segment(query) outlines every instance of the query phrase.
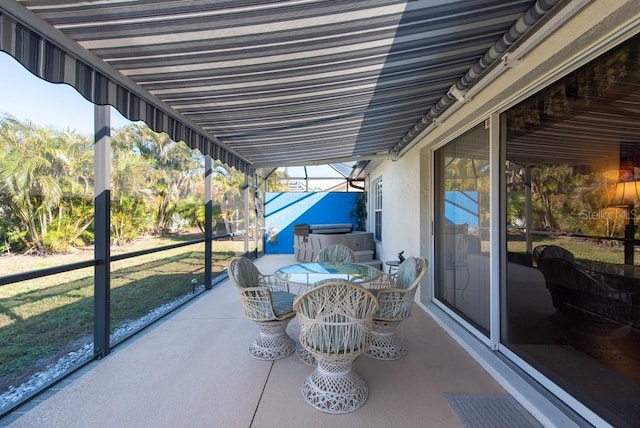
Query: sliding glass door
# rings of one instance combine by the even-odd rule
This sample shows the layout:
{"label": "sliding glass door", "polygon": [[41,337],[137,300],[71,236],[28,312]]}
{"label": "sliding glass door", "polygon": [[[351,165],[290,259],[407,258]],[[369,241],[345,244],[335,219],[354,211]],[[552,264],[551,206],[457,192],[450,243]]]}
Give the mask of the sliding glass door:
{"label": "sliding glass door", "polygon": [[488,336],[490,315],[489,292],[489,222],[490,218],[489,201],[489,129],[484,123],[477,126],[444,147],[437,150],[435,154],[435,169],[436,173],[435,188],[435,250],[434,255],[435,271],[435,297],[449,308],[463,317],[477,328],[483,334]]}
{"label": "sliding glass door", "polygon": [[501,137],[506,156],[504,182],[506,189],[506,282],[503,286],[501,342],[528,364],[615,426],[637,426],[640,422],[640,258],[637,254],[637,214],[640,192],[640,37],[635,38],[586,65],[505,112],[501,117],[504,131]]}

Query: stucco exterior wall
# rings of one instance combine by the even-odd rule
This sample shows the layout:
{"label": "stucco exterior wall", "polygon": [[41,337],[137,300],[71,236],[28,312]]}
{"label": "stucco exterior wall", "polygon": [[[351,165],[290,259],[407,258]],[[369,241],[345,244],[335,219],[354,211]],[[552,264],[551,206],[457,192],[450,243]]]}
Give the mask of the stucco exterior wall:
{"label": "stucco exterior wall", "polygon": [[[383,220],[382,243],[377,243],[376,254],[378,259],[384,262],[388,260],[397,260],[397,255],[400,251],[404,251],[404,257],[420,255],[420,236],[418,232],[421,225],[419,214],[420,208],[420,199],[418,195],[420,188],[420,164],[419,153],[416,151],[395,161],[386,161],[370,176],[372,182],[382,175],[383,183]],[[369,215],[369,230],[373,230],[373,215]],[[372,203],[374,193],[370,192],[369,202]]]}

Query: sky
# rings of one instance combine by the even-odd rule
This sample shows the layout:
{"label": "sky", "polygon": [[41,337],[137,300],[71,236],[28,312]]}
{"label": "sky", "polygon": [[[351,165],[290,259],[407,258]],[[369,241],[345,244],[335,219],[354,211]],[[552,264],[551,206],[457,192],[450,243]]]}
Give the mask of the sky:
{"label": "sky", "polygon": [[[61,130],[72,129],[83,135],[93,135],[94,129],[94,111],[93,104],[80,95],[74,88],[66,84],[53,84],[35,76],[9,55],[0,51],[0,116],[7,114],[22,122],[29,121],[39,126],[50,127]],[[308,173],[326,177],[339,177],[339,174],[329,167],[325,165],[310,167]],[[111,128],[118,128],[133,123],[121,115],[116,109],[111,108]],[[325,180],[317,181],[310,180],[310,188],[318,187],[325,188],[342,182]],[[289,176],[299,176],[304,175],[301,167],[289,168]]]}
{"label": "sky", "polygon": [[[35,124],[42,126],[51,126],[57,129],[64,130],[68,128],[73,129],[84,135],[93,135],[94,106],[68,84],[53,84],[34,76],[19,63],[6,53],[0,51],[0,115],[8,114],[21,121],[29,120]],[[112,108],[111,124],[114,129],[132,123],[120,115],[116,110]]]}

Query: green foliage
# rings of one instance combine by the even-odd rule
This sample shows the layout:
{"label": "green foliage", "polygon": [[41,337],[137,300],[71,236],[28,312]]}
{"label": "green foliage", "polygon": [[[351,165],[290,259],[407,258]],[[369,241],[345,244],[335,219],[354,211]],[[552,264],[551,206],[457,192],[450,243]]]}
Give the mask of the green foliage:
{"label": "green foliage", "polygon": [[[153,229],[153,233],[160,235],[167,233],[179,222],[178,205],[186,198],[192,195],[198,187],[202,187],[203,175],[203,169],[195,153],[183,143],[172,141],[167,135],[154,132],[144,125],[135,124],[126,127],[113,138],[118,140],[118,149],[136,160],[127,164],[140,172],[136,179],[141,183],[136,186],[123,186],[122,190],[127,196],[131,196],[143,189],[151,211],[155,213]],[[132,179],[128,173],[121,177],[124,181]]]}
{"label": "green foliage", "polygon": [[123,245],[131,242],[151,228],[151,221],[147,216],[147,205],[141,200],[127,197],[123,197],[118,200],[111,203],[111,237],[113,245]]}
{"label": "green foliage", "polygon": [[[1,227],[5,244],[14,249],[20,249],[27,253],[44,254],[68,248],[67,244],[61,242],[61,235],[70,222],[65,218],[76,215],[78,201],[87,197],[91,199],[92,184],[89,178],[92,170],[90,144],[88,139],[69,131],[60,132],[50,128],[39,128],[29,123],[24,124],[14,120],[5,120],[0,123],[0,199],[6,223]],[[79,233],[88,227],[93,219],[87,216],[80,217],[82,223],[76,224]],[[62,240],[73,242],[80,236],[75,234]],[[22,230],[24,234],[14,233]]]}
{"label": "green foliage", "polygon": [[57,253],[68,253],[71,249],[71,244],[65,235],[63,231],[53,230],[47,232],[43,237],[43,241],[44,245],[48,248],[50,252]]}
{"label": "green foliage", "polygon": [[[2,252],[36,254],[64,253],[93,242],[94,155],[92,138],[72,132],[40,127],[8,118],[0,119],[0,248]],[[181,142],[174,142],[165,134],[155,133],[145,125],[135,124],[111,132],[111,226],[112,242],[117,245],[127,244],[142,235],[151,234],[160,235],[184,227],[204,229],[204,157]],[[233,232],[245,227],[248,220],[244,211],[244,192],[240,190],[245,181],[245,174],[216,161],[212,177],[213,189],[214,222],[221,225],[224,231]]]}
{"label": "green foliage", "polygon": [[14,252],[26,252],[26,245],[28,233],[26,230],[22,230],[15,228],[6,231],[4,242],[5,248],[7,253]]}
{"label": "green foliage", "polygon": [[288,188],[286,182],[283,178],[285,178],[289,175],[286,171],[276,170],[271,173],[270,178],[267,182],[268,190],[270,192],[288,192]]}
{"label": "green foliage", "polygon": [[192,227],[197,227],[203,233],[205,229],[205,214],[204,203],[201,198],[196,200],[195,198],[178,204],[176,212],[185,222],[185,226]]}
{"label": "green foliage", "polygon": [[[605,172],[582,171],[578,168],[566,165],[538,165],[531,168],[532,213],[533,229],[604,238],[622,237],[626,218],[623,210],[609,206],[610,190],[611,183],[607,181]],[[507,180],[509,191],[507,198],[507,208],[508,222],[513,223],[519,219],[525,219],[525,169],[512,166],[508,169]],[[599,241],[600,245],[616,246],[616,242],[604,239]]]}
{"label": "green foliage", "polygon": [[531,188],[532,188],[534,208],[539,214],[537,217],[540,223],[535,226],[543,230],[556,231],[562,230],[562,226],[557,220],[563,217],[560,213],[568,213],[571,205],[570,195],[573,193],[577,186],[577,178],[574,174],[572,168],[566,165],[555,166],[545,165],[537,165],[532,171]]}
{"label": "green foliage", "polygon": [[93,202],[86,200],[69,198],[64,200],[64,208],[61,207],[60,214],[56,217],[57,221],[52,223],[45,235],[43,237],[43,242],[49,251],[55,253],[69,253],[73,248],[84,246],[93,242],[94,237],[93,232],[90,228],[93,224]]}
{"label": "green foliage", "polygon": [[362,192],[357,195],[354,202],[354,206],[350,214],[351,218],[355,220],[356,224],[356,231],[366,231],[367,209],[367,192]]}

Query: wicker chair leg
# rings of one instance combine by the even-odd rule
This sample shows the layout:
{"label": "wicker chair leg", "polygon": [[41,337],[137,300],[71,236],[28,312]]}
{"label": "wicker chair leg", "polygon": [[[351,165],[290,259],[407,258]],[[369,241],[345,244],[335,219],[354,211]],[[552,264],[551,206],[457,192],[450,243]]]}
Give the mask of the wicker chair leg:
{"label": "wicker chair leg", "polygon": [[305,379],[302,388],[303,396],[306,402],[321,411],[334,414],[349,413],[361,407],[365,402],[368,396],[368,388],[365,381],[356,373],[351,370],[353,359],[339,360],[326,360],[318,359],[318,365],[314,372]]}
{"label": "wicker chair leg", "polygon": [[374,320],[372,328],[372,343],[366,353],[366,355],[372,358],[382,360],[396,360],[405,356],[409,351],[399,339],[396,334],[396,329],[400,322],[378,321]]}
{"label": "wicker chair leg", "polygon": [[274,360],[286,357],[292,354],[296,348],[295,341],[285,332],[290,319],[286,319],[279,321],[256,322],[259,332],[259,337],[249,346],[249,354],[253,357],[260,360]]}

